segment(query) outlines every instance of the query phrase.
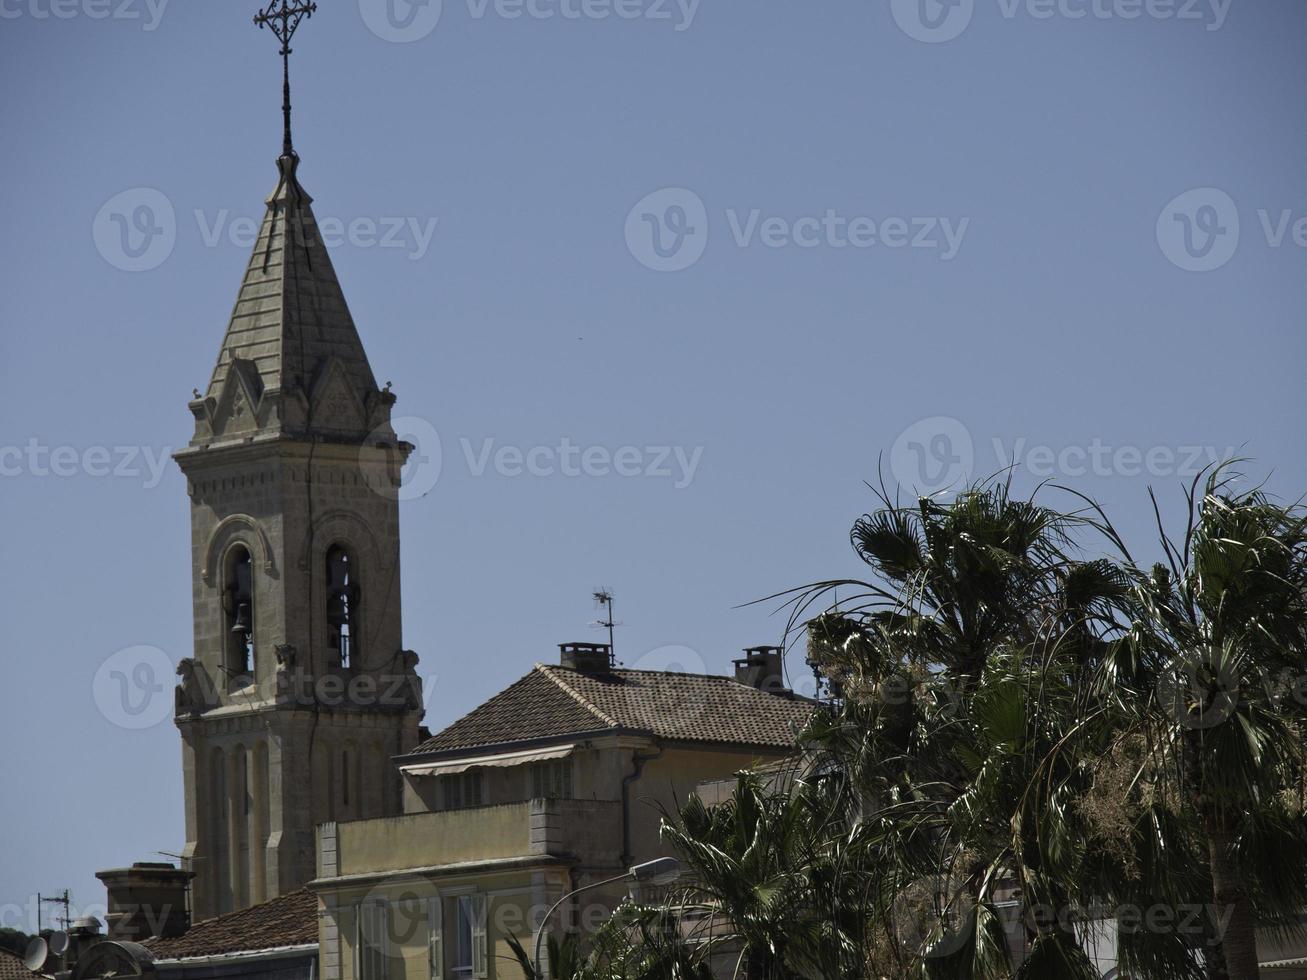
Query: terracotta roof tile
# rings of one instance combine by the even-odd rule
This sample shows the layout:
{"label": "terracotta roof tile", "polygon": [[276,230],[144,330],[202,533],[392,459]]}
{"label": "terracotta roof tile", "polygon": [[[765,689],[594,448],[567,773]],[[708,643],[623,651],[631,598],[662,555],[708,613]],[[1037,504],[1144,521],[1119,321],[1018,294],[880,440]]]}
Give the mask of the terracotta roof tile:
{"label": "terracotta roof tile", "polygon": [[39,974],[34,973],[25,966],[22,957],[7,950],[0,949],[0,980],[37,980]]}
{"label": "terracotta roof tile", "polygon": [[607,730],[641,730],[665,739],[787,748],[813,711],[814,703],[801,697],[763,692],[723,676],[617,669],[593,674],[559,666],[536,665],[535,670],[417,747],[412,754],[419,755],[509,744]]}
{"label": "terracotta roof tile", "polygon": [[306,889],[302,888],[263,903],[196,923],[182,936],[166,939],[152,939],[143,943],[160,959],[177,959],[314,944],[318,942],[318,899]]}

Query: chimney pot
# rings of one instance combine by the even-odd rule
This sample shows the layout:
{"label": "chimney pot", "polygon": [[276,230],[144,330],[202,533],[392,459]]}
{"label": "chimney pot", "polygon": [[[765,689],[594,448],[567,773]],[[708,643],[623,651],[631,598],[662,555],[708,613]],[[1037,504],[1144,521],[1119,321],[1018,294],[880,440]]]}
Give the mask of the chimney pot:
{"label": "chimney pot", "polygon": [[789,694],[784,682],[784,663],[783,648],[778,646],[758,646],[744,649],[745,657],[733,661],[735,668],[735,680],[739,683],[772,694]]}
{"label": "chimney pot", "polygon": [[585,673],[603,673],[612,669],[611,647],[607,644],[585,643],[559,643],[561,666]]}

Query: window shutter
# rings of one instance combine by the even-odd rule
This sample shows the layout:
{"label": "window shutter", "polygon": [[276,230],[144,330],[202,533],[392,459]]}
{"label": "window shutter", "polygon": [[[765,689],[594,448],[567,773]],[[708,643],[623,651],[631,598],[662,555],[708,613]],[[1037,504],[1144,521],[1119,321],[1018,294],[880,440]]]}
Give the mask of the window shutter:
{"label": "window shutter", "polygon": [[473,974],[474,978],[488,978],[487,927],[486,919],[487,903],[486,896],[482,894],[475,894],[472,898],[473,923],[472,956]]}
{"label": "window shutter", "polygon": [[437,896],[429,900],[429,940],[430,980],[443,980],[444,972],[443,914],[441,897]]}

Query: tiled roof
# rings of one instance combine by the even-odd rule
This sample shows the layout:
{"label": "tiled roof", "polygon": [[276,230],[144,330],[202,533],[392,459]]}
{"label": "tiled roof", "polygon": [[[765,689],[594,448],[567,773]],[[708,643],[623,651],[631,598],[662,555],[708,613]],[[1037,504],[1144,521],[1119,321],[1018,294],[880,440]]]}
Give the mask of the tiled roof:
{"label": "tiled roof", "polygon": [[607,730],[633,730],[672,740],[787,748],[793,745],[796,732],[809,718],[815,705],[807,699],[764,692],[722,676],[617,669],[593,674],[559,666],[536,665],[532,672],[414,749],[413,756],[516,743]]}
{"label": "tiled roof", "polygon": [[31,971],[25,966],[22,957],[7,950],[0,949],[0,980],[37,980],[39,975]]}
{"label": "tiled roof", "polygon": [[306,889],[302,888],[263,903],[196,923],[181,937],[149,940],[144,943],[158,959],[176,959],[263,950],[318,943],[318,905],[316,897]]}

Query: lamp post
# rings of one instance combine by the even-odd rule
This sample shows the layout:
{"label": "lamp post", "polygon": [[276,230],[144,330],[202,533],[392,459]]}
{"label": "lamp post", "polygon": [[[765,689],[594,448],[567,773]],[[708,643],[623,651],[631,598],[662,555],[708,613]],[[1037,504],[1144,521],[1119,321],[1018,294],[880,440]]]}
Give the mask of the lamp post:
{"label": "lamp post", "polygon": [[537,980],[543,977],[540,960],[542,942],[548,922],[553,913],[568,900],[581,893],[630,879],[638,882],[642,882],[673,875],[679,872],[680,864],[676,858],[664,857],[630,867],[624,874],[578,888],[562,896],[546,913],[537,929],[534,947],[533,963]]}

